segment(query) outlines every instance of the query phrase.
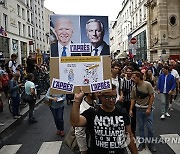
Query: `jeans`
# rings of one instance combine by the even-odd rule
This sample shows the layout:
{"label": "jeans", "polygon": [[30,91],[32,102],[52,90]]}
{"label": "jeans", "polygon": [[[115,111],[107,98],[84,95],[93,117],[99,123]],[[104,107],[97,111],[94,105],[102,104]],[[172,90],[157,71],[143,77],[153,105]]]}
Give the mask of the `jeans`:
{"label": "jeans", "polygon": [[19,95],[19,94],[15,96],[17,97],[11,97],[12,101],[12,106],[13,116],[17,116],[19,113],[20,97]]}
{"label": "jeans", "polygon": [[[134,136],[136,136],[135,132],[136,134],[136,106],[134,106],[133,109],[133,117],[131,117],[131,129],[133,133]],[[131,102],[129,101],[124,101],[122,106],[126,109],[127,113],[129,113]]]}
{"label": "jeans", "polygon": [[143,110],[137,107],[136,110],[136,116],[139,127],[140,142],[141,141],[142,142],[144,142],[140,140],[144,140],[145,138],[145,134],[144,129],[145,123],[148,131],[148,139],[152,139],[154,135],[153,124],[153,109],[150,114],[150,115],[147,116],[146,114],[146,110],[144,108]]}
{"label": "jeans", "polygon": [[161,93],[160,95],[159,93],[162,104],[161,107],[161,113],[164,114],[167,112],[168,112],[169,105],[170,99],[170,97],[171,95],[163,93]]}
{"label": "jeans", "polygon": [[29,120],[33,120],[34,118],[34,111],[36,100],[36,99],[31,98],[33,99],[28,101],[29,107]]}
{"label": "jeans", "polygon": [[53,115],[57,130],[64,131],[64,121],[63,116],[64,110],[64,106],[56,109],[57,108],[52,108],[50,105],[50,109]]}

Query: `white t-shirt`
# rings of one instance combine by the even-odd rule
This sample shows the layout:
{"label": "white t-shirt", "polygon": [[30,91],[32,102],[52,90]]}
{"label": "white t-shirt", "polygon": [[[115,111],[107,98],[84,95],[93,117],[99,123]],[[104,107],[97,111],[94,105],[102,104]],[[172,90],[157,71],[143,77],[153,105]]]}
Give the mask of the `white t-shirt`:
{"label": "white t-shirt", "polygon": [[[120,96],[119,93],[119,86],[118,75],[116,78],[112,78],[112,85],[113,83],[116,87],[117,94],[117,98],[116,101],[118,101]],[[121,90],[123,85],[123,80],[120,78],[121,82],[120,80],[121,83],[120,88]]]}
{"label": "white t-shirt", "polygon": [[166,93],[166,84],[167,76],[166,74],[165,79],[164,86],[163,93]]}
{"label": "white t-shirt", "polygon": [[35,93],[36,93],[35,84],[34,83],[30,81],[26,81],[25,86],[25,92],[27,95],[31,95],[31,88],[34,88],[35,89]]}
{"label": "white t-shirt", "polygon": [[16,69],[17,67],[17,62],[15,60],[14,62],[11,60],[10,59],[8,66],[10,68],[12,68],[13,75],[14,74],[18,71]]}
{"label": "white t-shirt", "polygon": [[174,79],[179,80],[180,78],[178,72],[174,69],[172,69],[171,74],[176,78]]}

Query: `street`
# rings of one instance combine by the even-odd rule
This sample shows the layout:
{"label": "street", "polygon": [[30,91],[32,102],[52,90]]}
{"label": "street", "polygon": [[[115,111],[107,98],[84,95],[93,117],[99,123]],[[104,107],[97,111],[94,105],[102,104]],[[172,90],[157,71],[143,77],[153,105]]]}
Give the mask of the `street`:
{"label": "street", "polygon": [[[39,122],[35,124],[29,125],[28,121],[26,117],[19,122],[13,129],[9,136],[5,137],[1,142],[0,147],[0,154],[13,154],[17,152],[17,154],[59,154],[57,153],[64,154],[73,154],[68,148],[67,146],[63,144],[63,138],[57,135],[56,134],[56,130],[52,115],[48,107],[44,103],[40,103],[36,108],[35,112],[35,116]],[[180,132],[180,128],[179,117],[180,111],[174,109],[173,111],[169,112],[171,116],[162,121],[160,118],[161,113],[160,112],[161,103],[159,99],[158,100],[158,95],[156,95],[155,102],[154,118],[155,122],[155,128],[154,126],[155,133],[155,137],[161,139],[160,135],[164,137],[168,137],[167,133],[168,134],[174,134],[178,139],[178,143],[180,142],[179,136]],[[179,144],[171,144],[172,143],[167,144],[160,142],[156,144],[157,148],[157,154],[180,154],[180,148]],[[69,129],[70,125],[69,120],[69,116],[71,105],[65,105],[64,117],[65,123],[65,135]],[[147,147],[145,151],[144,149],[140,154],[151,154]],[[138,136],[138,130],[137,132],[137,138]],[[171,138],[173,135],[170,135]]]}

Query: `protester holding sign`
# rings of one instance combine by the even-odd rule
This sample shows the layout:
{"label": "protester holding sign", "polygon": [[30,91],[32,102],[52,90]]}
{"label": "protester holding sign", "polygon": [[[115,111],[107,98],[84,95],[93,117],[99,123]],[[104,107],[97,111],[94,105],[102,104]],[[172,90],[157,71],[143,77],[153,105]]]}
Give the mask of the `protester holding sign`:
{"label": "protester holding sign", "polygon": [[99,98],[102,103],[103,104],[94,109],[90,108],[85,111],[80,115],[79,110],[80,105],[82,101],[84,94],[84,93],[81,88],[80,93],[75,94],[75,101],[74,101],[71,113],[70,119],[73,126],[81,127],[85,126],[89,129],[91,137],[91,146],[90,148],[91,154],[95,154],[99,153],[104,154],[110,153],[117,154],[123,154],[125,150],[126,133],[130,135],[130,138],[128,138],[127,143],[132,154],[138,154],[137,149],[135,143],[133,139],[133,135],[131,131],[130,121],[129,117],[127,113],[124,109],[120,109],[115,107],[116,99],[117,95],[116,86],[112,84],[112,88],[113,89],[108,92],[102,92],[99,96]]}
{"label": "protester holding sign", "polygon": [[[86,127],[75,127],[75,134],[79,148],[79,149],[81,153],[82,154],[86,154],[88,153],[88,149],[89,145],[88,144],[90,140],[90,137],[88,131],[87,132]],[[85,93],[85,97],[84,97],[80,106],[80,113],[82,113],[86,110],[90,108],[95,106],[96,95],[95,93]]]}

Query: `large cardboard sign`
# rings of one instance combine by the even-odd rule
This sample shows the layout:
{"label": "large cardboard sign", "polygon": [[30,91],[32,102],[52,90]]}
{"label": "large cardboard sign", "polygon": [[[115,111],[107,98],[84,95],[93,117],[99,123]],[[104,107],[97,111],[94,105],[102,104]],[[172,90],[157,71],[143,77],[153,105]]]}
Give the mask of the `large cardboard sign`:
{"label": "large cardboard sign", "polygon": [[50,15],[50,40],[51,46],[50,57],[51,55],[50,64],[51,93],[75,93],[79,91],[79,86],[83,86],[83,92],[91,92],[107,90],[111,88],[110,80],[111,76],[111,63],[109,43],[109,39],[108,16],[74,16],[54,15]]}

